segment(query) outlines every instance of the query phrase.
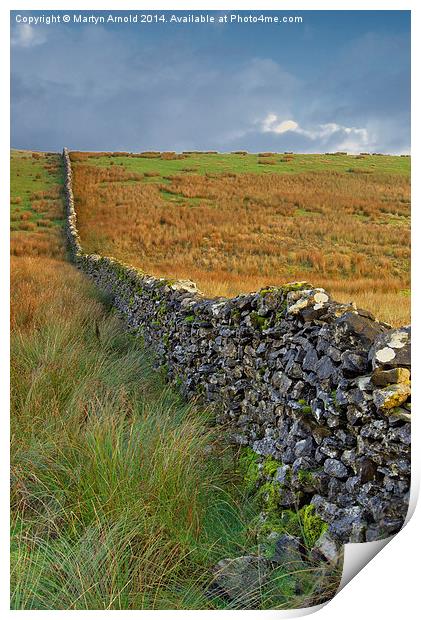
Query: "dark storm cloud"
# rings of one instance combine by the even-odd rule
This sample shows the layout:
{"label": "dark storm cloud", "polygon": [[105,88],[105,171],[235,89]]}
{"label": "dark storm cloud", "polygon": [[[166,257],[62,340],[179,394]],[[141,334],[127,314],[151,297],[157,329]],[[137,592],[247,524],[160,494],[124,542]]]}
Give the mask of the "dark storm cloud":
{"label": "dark storm cloud", "polygon": [[12,31],[12,143],[14,147],[52,150],[66,146],[86,150],[203,149],[291,150],[313,152],[331,150],[403,152],[409,150],[409,38],[404,28],[379,33],[350,31],[348,38],[331,44],[331,54],[318,35],[317,27],[298,40],[265,37],[265,32],[260,31],[261,40],[249,40],[241,33],[232,33],[229,28],[204,32],[200,37],[196,31],[168,31],[166,35],[149,33],[142,38],[137,31],[122,28],[90,27],[24,27],[14,24]]}

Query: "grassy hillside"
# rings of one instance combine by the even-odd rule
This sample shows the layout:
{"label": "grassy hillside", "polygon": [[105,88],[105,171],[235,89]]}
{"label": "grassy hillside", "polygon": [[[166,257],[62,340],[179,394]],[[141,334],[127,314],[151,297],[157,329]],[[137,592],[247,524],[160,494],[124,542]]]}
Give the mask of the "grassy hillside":
{"label": "grassy hillside", "polygon": [[202,154],[146,153],[137,155],[101,153],[72,153],[75,176],[74,186],[82,241],[86,250],[115,256],[154,274],[194,279],[205,294],[230,296],[269,285],[294,280],[305,280],[326,288],[340,301],[353,301],[382,319],[395,325],[409,323],[410,189],[410,157],[370,155],[223,154]]}
{"label": "grassy hillside", "polygon": [[185,172],[187,168],[194,168],[198,174],[231,172],[236,173],[252,173],[259,174],[263,172],[295,174],[309,172],[348,172],[350,168],[360,172],[370,172],[375,171],[385,174],[401,174],[408,177],[410,173],[410,157],[375,155],[318,154],[266,153],[240,153],[190,152],[179,153],[165,152],[148,152],[136,154],[126,153],[98,152],[100,153],[78,153],[79,159],[88,160],[90,165],[101,166],[108,166],[113,161],[115,165],[122,165],[130,172],[159,172],[162,176]]}
{"label": "grassy hillside", "polygon": [[[247,496],[235,453],[217,438],[208,411],[182,403],[178,395],[167,386],[137,342],[126,333],[104,299],[99,298],[90,283],[65,260],[60,157],[16,152],[12,153],[12,305],[11,522],[11,605],[13,609],[218,609],[242,607],[242,603],[207,594],[212,566],[221,559],[259,550],[256,524],[261,507],[257,497]],[[340,577],[339,569],[326,580],[313,562],[302,563],[298,576],[288,565],[279,567],[256,598],[261,608],[282,608],[307,605],[317,589],[319,596],[333,595]],[[297,515],[290,514],[290,520],[297,528]]]}

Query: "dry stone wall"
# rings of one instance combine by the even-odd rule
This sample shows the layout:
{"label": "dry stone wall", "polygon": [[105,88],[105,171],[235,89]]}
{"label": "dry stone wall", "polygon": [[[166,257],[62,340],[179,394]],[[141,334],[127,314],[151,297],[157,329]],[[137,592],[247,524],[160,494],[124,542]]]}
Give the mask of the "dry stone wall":
{"label": "dry stone wall", "polygon": [[407,509],[410,484],[410,327],[394,329],[354,306],[335,302],[324,290],[305,283],[295,283],[265,289],[231,299],[205,299],[192,282],[151,277],[112,258],[85,254],[80,244],[72,187],[72,171],[68,151],[63,149],[67,214],[67,235],[73,260],[101,289],[111,295],[113,303],[133,331],[143,337],[145,344],[153,350],[157,361],[178,384],[186,397],[201,395],[204,401],[214,403],[217,421],[231,441],[252,450],[260,473],[260,483],[270,483],[271,500],[279,509],[299,507],[310,502],[319,516],[329,524],[330,534],[340,542],[359,542],[376,540],[397,532],[403,524]]}

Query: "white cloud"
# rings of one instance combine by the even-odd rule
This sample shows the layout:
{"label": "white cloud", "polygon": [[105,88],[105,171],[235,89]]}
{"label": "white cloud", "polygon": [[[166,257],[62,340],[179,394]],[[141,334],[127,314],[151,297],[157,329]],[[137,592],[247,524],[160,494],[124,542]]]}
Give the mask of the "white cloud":
{"label": "white cloud", "polygon": [[14,30],[12,34],[11,41],[11,45],[18,47],[31,47],[42,44],[46,41],[46,37],[38,30],[35,30],[35,28],[29,24],[19,24]]}
{"label": "white cloud", "polygon": [[367,128],[348,127],[335,123],[320,124],[310,129],[303,128],[295,121],[290,119],[281,121],[276,114],[270,113],[261,121],[261,129],[262,133],[283,134],[290,132],[300,135],[312,141],[321,141],[322,144],[334,140],[336,148],[354,152],[369,148],[370,144],[370,140]]}
{"label": "white cloud", "polygon": [[295,131],[299,130],[299,125],[294,121],[290,120],[282,121],[280,124],[278,121],[278,117],[274,114],[268,114],[266,118],[263,120],[262,127],[264,132],[271,132],[279,134],[284,133],[288,131]]}

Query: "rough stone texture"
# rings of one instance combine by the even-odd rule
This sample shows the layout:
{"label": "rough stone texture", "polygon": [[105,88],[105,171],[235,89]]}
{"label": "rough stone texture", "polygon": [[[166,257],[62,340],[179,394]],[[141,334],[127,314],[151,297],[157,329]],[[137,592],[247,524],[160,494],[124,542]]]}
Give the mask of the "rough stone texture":
{"label": "rough stone texture", "polygon": [[254,598],[259,596],[260,590],[266,579],[269,569],[269,562],[264,557],[251,555],[234,558],[229,558],[221,560],[213,569],[214,575],[214,580],[211,588],[231,600],[244,604],[252,602]]}
{"label": "rough stone texture", "polygon": [[411,361],[411,327],[407,326],[378,335],[375,339],[369,353],[369,358],[374,368],[382,367],[387,368],[394,368],[401,367],[410,369]]}
{"label": "rough stone texture", "polygon": [[[274,544],[274,549],[273,553],[269,558],[271,562],[281,565],[292,571],[297,568],[297,565],[302,564],[301,550],[302,546],[300,539],[298,537],[287,534],[280,535],[275,533],[272,537],[272,540]],[[269,537],[269,541],[271,541],[271,537]]]}
{"label": "rough stone texture", "polygon": [[409,384],[410,380],[410,373],[408,369],[404,368],[395,368],[387,370],[383,370],[379,368],[373,371],[372,378],[373,383],[377,386],[384,387],[388,385],[393,384],[405,383]]}
{"label": "rough stone texture", "polygon": [[329,534],[341,542],[373,540],[398,532],[406,515],[410,481],[410,410],[408,373],[391,373],[392,385],[378,386],[379,377],[384,384],[388,376],[384,371],[410,368],[410,327],[393,329],[353,306],[332,301],[326,292],[305,283],[294,283],[228,299],[205,299],[191,282],[178,282],[151,277],[110,257],[84,254],[79,240],[72,188],[72,174],[68,152],[63,150],[67,212],[67,235],[73,260],[111,299],[131,330],[153,350],[157,363],[166,369],[169,379],[177,382],[186,398],[200,395],[204,401],[214,403],[217,420],[226,428],[233,443],[251,447],[257,454],[278,459],[281,466],[277,473],[280,506],[294,508],[310,501],[318,513],[329,525]]}
{"label": "rough stone texture", "polygon": [[338,545],[336,540],[328,533],[330,532],[324,532],[316,542],[312,550],[312,557],[316,560],[322,559],[328,562],[333,565],[337,565],[340,560],[342,551],[342,547]]}
{"label": "rough stone texture", "polygon": [[402,384],[393,384],[373,391],[373,399],[375,404],[379,409],[386,410],[392,409],[406,402],[411,393],[410,386],[406,383]]}
{"label": "rough stone texture", "polygon": [[348,474],[348,470],[346,466],[340,461],[336,459],[328,458],[324,462],[324,470],[328,475],[336,478],[343,479],[347,478]]}

